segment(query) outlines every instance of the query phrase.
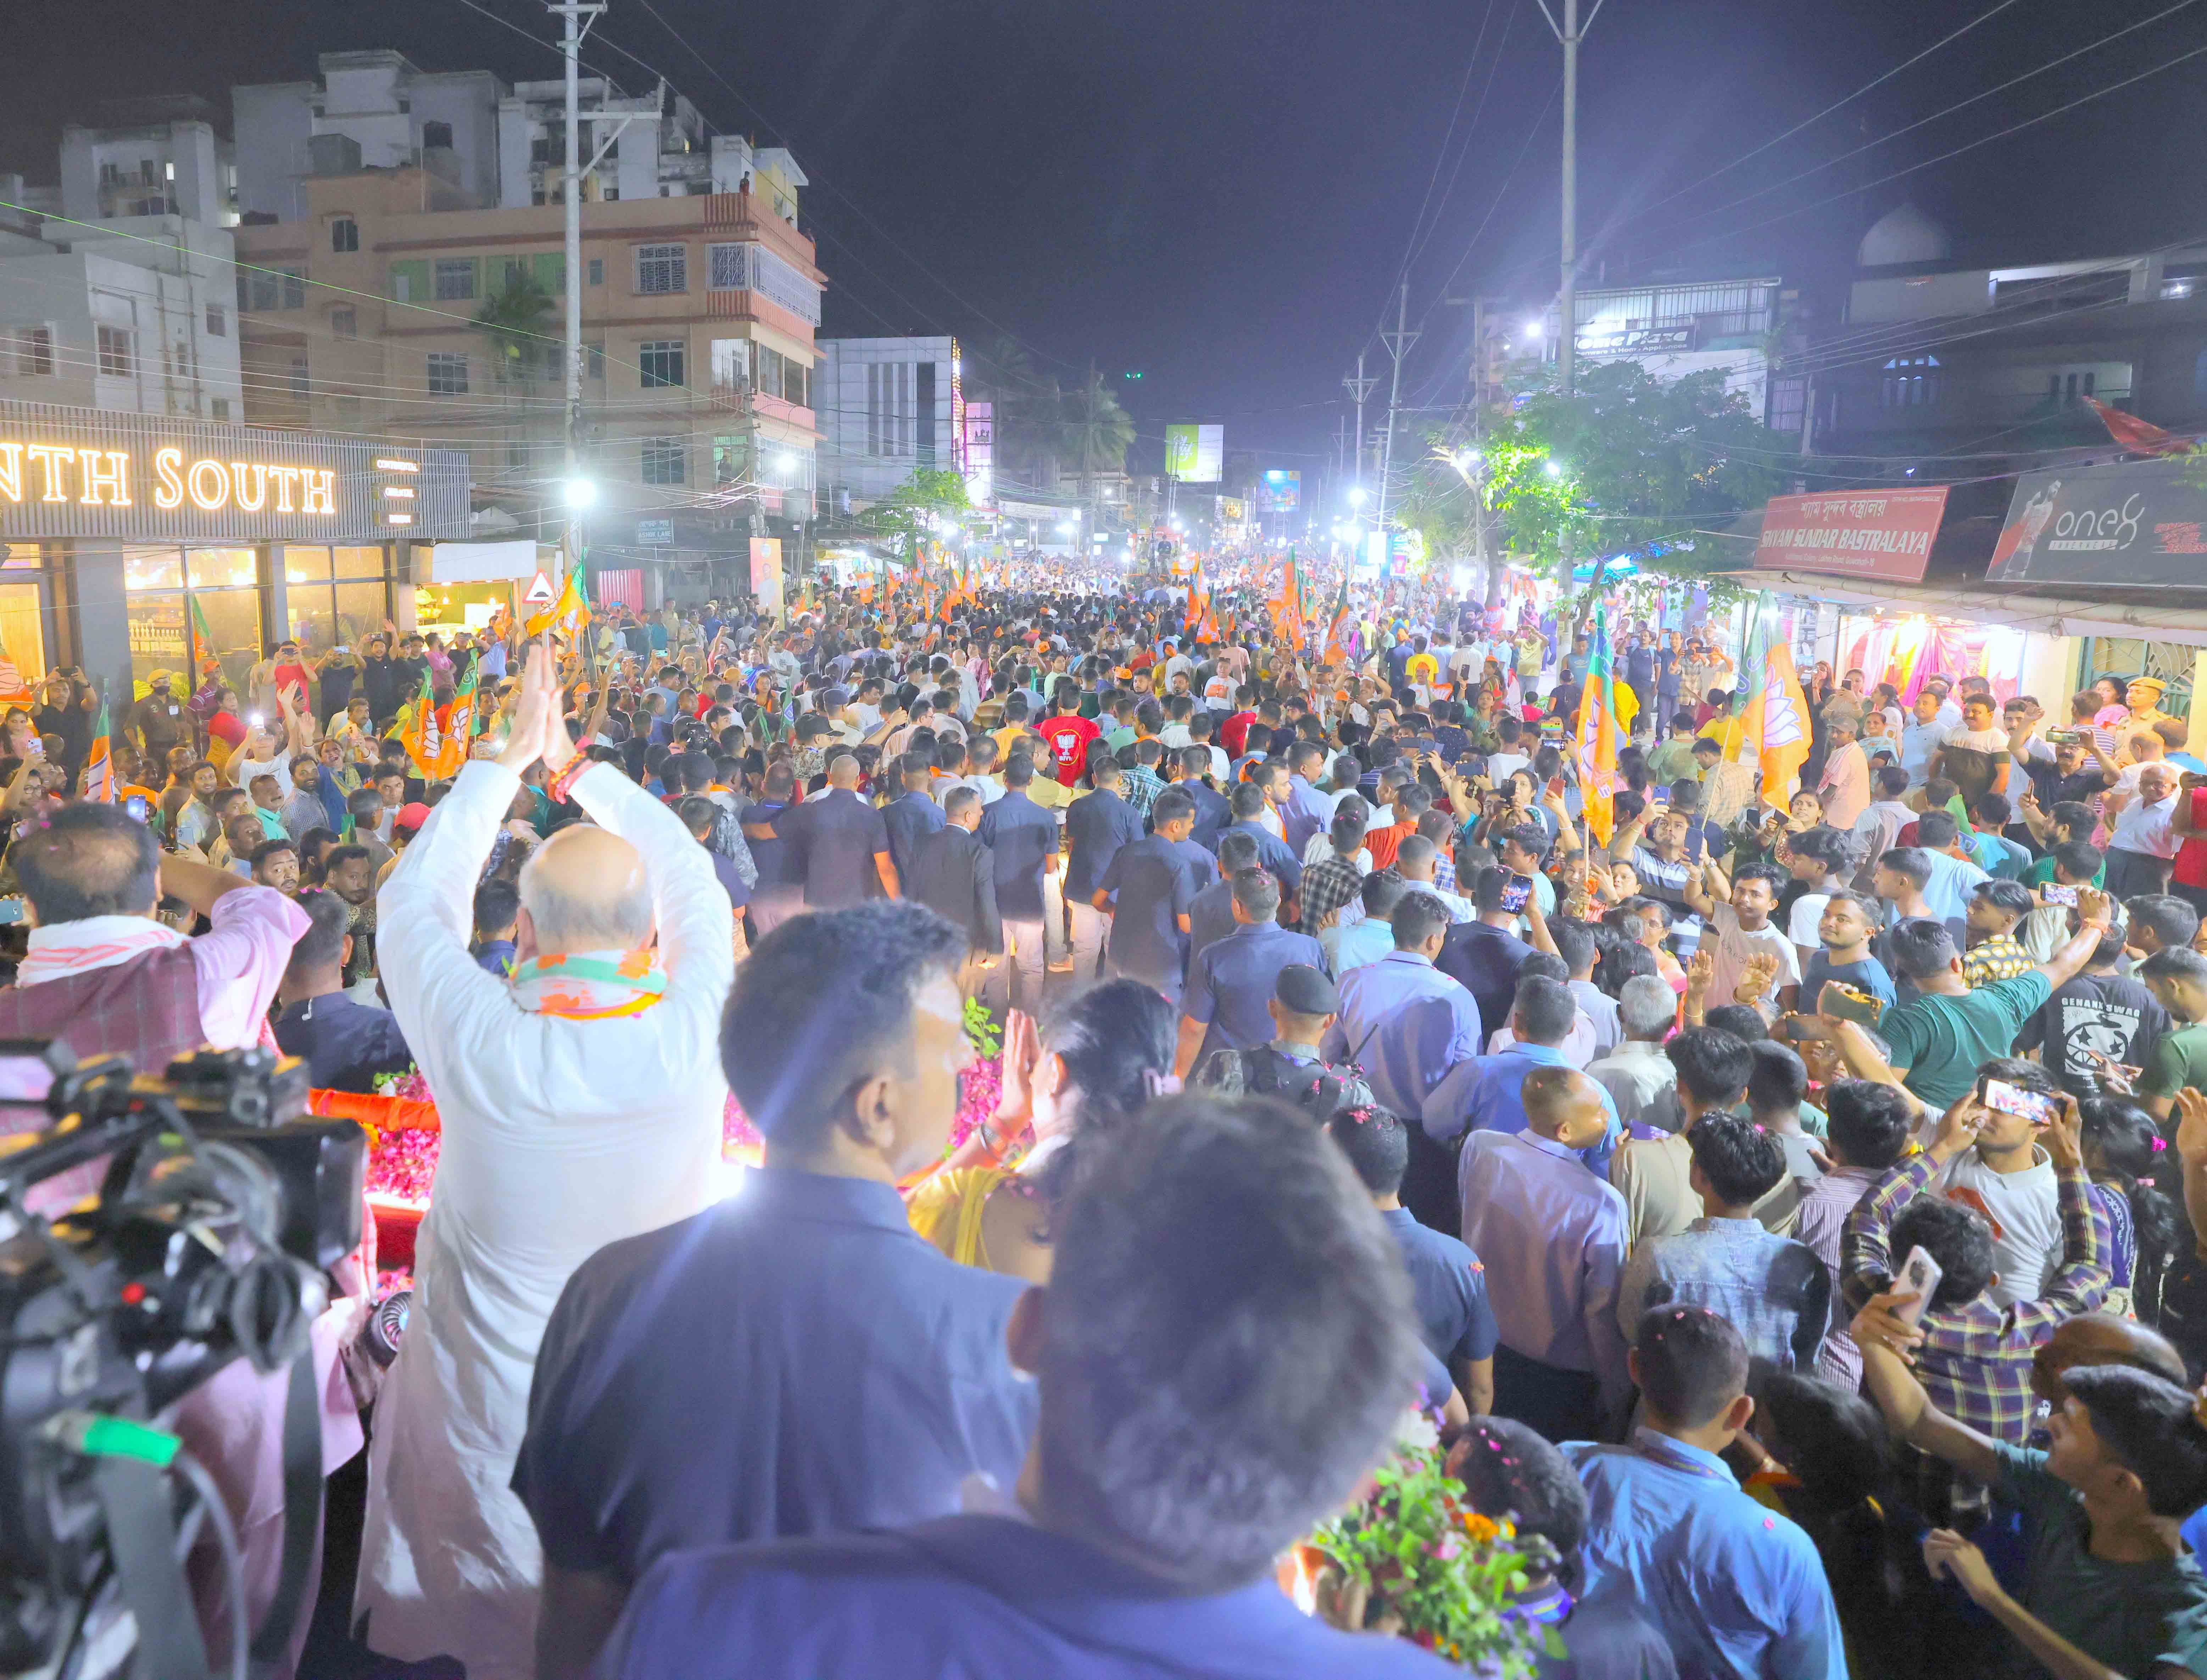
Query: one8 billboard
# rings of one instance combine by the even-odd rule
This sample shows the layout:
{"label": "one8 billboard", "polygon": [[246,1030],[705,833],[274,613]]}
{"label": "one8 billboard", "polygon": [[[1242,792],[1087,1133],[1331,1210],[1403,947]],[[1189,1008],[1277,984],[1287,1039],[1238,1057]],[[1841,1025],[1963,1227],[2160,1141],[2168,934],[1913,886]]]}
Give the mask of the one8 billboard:
{"label": "one8 billboard", "polygon": [[1166,475],[1184,482],[1214,483],[1221,481],[1223,453],[1223,425],[1189,424],[1169,424],[1167,428]]}

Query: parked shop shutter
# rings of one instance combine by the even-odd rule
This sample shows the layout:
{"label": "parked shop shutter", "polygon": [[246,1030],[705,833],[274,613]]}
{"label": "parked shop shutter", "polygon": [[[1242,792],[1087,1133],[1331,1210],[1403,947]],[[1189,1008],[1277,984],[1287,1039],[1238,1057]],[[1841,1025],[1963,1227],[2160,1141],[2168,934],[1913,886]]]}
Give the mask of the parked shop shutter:
{"label": "parked shop shutter", "polygon": [[397,301],[420,303],[431,302],[428,278],[428,263],[425,260],[395,261],[390,265],[390,295]]}

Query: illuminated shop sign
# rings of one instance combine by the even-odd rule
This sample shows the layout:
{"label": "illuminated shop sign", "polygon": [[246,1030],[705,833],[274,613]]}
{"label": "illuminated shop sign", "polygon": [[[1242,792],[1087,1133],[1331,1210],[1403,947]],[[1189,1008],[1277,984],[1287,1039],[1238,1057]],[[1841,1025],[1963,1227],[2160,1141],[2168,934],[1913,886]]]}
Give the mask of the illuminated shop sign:
{"label": "illuminated shop sign", "polygon": [[367,540],[394,536],[466,536],[469,492],[465,455],[458,451],[406,449],[189,421],[0,401],[0,539],[111,537],[133,539]]}

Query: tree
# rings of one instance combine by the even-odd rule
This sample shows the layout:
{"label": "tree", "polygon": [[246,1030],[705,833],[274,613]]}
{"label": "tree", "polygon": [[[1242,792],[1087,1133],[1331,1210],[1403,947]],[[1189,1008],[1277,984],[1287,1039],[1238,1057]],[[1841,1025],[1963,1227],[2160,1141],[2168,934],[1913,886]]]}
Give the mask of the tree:
{"label": "tree", "polygon": [[489,339],[501,382],[528,382],[540,367],[558,368],[560,348],[552,331],[557,306],[552,296],[525,270],[511,269],[501,290],[488,296],[473,326]]}
{"label": "tree", "polygon": [[1055,491],[1061,447],[1062,393],[1056,380],[1038,374],[1025,346],[1008,336],[997,335],[980,344],[968,357],[972,386],[976,394],[985,393],[994,406],[995,451],[994,476],[1000,481],[1017,482]]}
{"label": "tree", "polygon": [[1743,395],[1726,392],[1721,369],[1663,381],[1632,361],[1586,366],[1571,396],[1550,387],[1532,395],[1483,442],[1480,460],[1461,469],[1444,451],[1420,463],[1409,507],[1444,526],[1444,514],[1458,506],[1468,523],[1470,503],[1451,499],[1447,478],[1463,487],[1466,470],[1480,478],[1502,543],[1555,571],[1563,564],[1628,552],[1662,553],[1662,570],[1676,572],[1727,571],[1742,557],[1695,531],[1761,504],[1784,487],[1783,452],[1774,437],[1754,416]]}
{"label": "tree", "polygon": [[1092,366],[1082,388],[1062,398],[1062,435],[1065,455],[1080,476],[1084,499],[1092,498],[1094,476],[1099,472],[1123,472],[1127,450],[1135,439],[1135,425],[1101,374]]}
{"label": "tree", "polygon": [[963,479],[954,470],[917,469],[909,478],[858,516],[858,523],[876,535],[898,543],[902,557],[909,562],[917,557],[919,543],[938,535],[938,522],[956,521],[971,509]]}

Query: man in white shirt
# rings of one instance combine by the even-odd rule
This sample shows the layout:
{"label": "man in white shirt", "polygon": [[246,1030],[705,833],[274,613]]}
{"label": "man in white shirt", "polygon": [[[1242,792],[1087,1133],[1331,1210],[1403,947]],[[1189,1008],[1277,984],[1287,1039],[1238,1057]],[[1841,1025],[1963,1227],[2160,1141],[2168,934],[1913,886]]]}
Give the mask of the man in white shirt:
{"label": "man in white shirt", "polygon": [[1666,981],[1655,975],[1637,975],[1625,983],[1618,1002],[1618,1025],[1624,1037],[1613,1051],[1590,1064],[1586,1071],[1608,1091],[1627,1133],[1636,1123],[1675,1129],[1678,1115],[1676,1067],[1664,1053],[1664,1043],[1678,1019],[1678,999]]}
{"label": "man in white shirt", "polygon": [[2106,856],[2106,891],[2119,899],[2166,892],[2172,862],[2182,841],[2172,828],[2180,794],[2176,773],[2163,762],[2150,762],[2138,768],[2138,796],[2125,799],[2120,792],[2107,796],[2108,805],[2119,804]]}
{"label": "man in white shirt", "polygon": [[1851,829],[1871,802],[1869,762],[1857,737],[1860,727],[1857,713],[1834,710],[1827,719],[1829,744],[1823,774],[1818,791],[1828,824],[1841,830]]}
{"label": "man in white shirt", "polygon": [[1721,1002],[1733,1001],[1736,989],[1755,954],[1767,954],[1776,959],[1777,972],[1768,995],[1781,1007],[1791,1008],[1800,980],[1799,960],[1791,938],[1770,921],[1785,875],[1773,864],[1751,864],[1742,867],[1730,882],[1714,858],[1704,858],[1702,881],[1689,879],[1684,890],[1688,906],[1708,920],[1699,949],[1714,951],[1715,966],[1708,995]]}

